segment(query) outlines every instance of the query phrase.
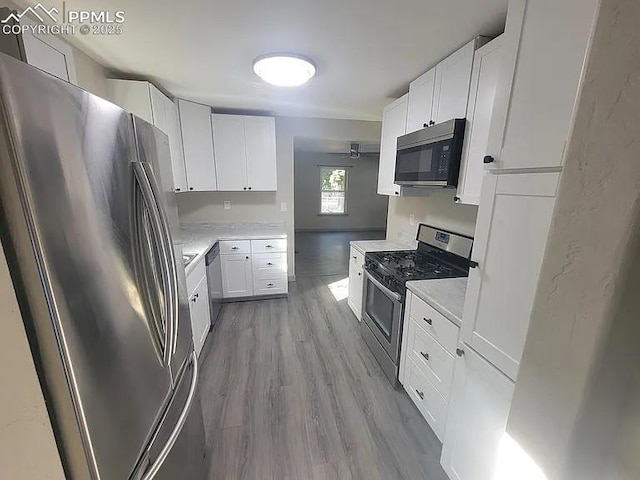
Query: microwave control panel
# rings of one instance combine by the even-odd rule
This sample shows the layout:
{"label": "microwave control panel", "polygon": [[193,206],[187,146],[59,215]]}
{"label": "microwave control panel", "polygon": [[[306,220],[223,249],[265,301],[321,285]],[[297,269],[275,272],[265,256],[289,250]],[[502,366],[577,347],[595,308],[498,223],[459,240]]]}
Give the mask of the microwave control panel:
{"label": "microwave control panel", "polygon": [[447,176],[449,169],[450,162],[451,156],[451,150],[450,145],[443,145],[441,151],[440,159],[438,167],[438,175],[439,177],[443,176]]}

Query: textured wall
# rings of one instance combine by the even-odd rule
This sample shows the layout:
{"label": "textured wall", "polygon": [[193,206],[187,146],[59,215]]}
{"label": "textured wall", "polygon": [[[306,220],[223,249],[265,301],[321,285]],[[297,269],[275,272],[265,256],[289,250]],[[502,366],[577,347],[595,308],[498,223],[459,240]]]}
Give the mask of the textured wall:
{"label": "textured wall", "polygon": [[640,4],[635,0],[602,0],[569,144],[525,349],[507,430],[545,471],[548,479],[615,480],[640,478],[640,386],[638,349],[640,306],[638,295],[640,260],[637,255],[640,232],[640,163],[638,156],[640,129]]}

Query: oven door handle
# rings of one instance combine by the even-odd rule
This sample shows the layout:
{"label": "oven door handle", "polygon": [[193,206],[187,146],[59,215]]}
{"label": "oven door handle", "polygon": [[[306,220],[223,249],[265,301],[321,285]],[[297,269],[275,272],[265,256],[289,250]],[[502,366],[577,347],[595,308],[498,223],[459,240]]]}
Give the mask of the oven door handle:
{"label": "oven door handle", "polygon": [[377,287],[388,297],[392,298],[399,302],[403,298],[397,293],[392,291],[381,283],[376,279],[365,269],[365,273],[368,279]]}

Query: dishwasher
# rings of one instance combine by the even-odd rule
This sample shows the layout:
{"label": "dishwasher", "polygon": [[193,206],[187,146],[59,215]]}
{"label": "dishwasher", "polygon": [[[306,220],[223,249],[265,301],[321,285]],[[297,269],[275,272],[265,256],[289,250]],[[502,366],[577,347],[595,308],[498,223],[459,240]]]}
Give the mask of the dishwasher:
{"label": "dishwasher", "polygon": [[205,258],[207,280],[209,295],[209,299],[211,322],[211,328],[213,329],[217,322],[222,306],[222,278],[220,252],[219,242],[215,242],[217,243],[210,249]]}

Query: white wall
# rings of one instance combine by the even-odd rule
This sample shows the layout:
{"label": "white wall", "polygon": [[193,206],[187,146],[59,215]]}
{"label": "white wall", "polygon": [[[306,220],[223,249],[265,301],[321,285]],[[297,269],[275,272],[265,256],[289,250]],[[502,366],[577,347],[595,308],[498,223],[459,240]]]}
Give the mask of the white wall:
{"label": "white wall", "polygon": [[[329,231],[334,230],[345,231],[350,230],[385,229],[388,203],[386,196],[376,195],[377,184],[379,156],[362,156],[357,159],[344,158],[346,154],[335,154],[315,152],[304,152],[296,151],[294,155],[294,170],[295,227],[296,231],[304,230]],[[346,215],[320,215],[320,166],[347,167],[347,176]]]}
{"label": "white wall", "polygon": [[[289,276],[294,275],[295,269],[294,244],[295,240],[294,233],[294,138],[299,137],[307,137],[348,141],[355,139],[364,143],[374,143],[380,140],[381,122],[288,117],[276,117],[276,139],[278,178],[278,191],[269,193],[263,192],[209,192],[205,193],[191,192],[178,194],[178,208],[181,221],[284,221],[290,247],[288,253]],[[232,210],[223,210],[223,204],[225,200],[231,201]],[[286,203],[287,211],[281,211],[281,203]]]}
{"label": "white wall", "polygon": [[628,480],[640,478],[640,349],[640,296],[640,164],[638,157],[640,86],[640,4],[635,0],[602,0],[571,134],[552,223],[507,430],[510,434],[542,469],[548,480]]}
{"label": "white wall", "polygon": [[[473,236],[475,231],[475,227],[478,207],[474,206],[456,204],[453,199],[456,190],[446,189],[430,189],[428,195],[424,197],[390,197],[389,202],[387,228],[387,239],[392,241],[410,238],[415,239],[419,223],[424,223],[458,233]],[[410,214],[415,216],[414,225],[410,223]]]}

